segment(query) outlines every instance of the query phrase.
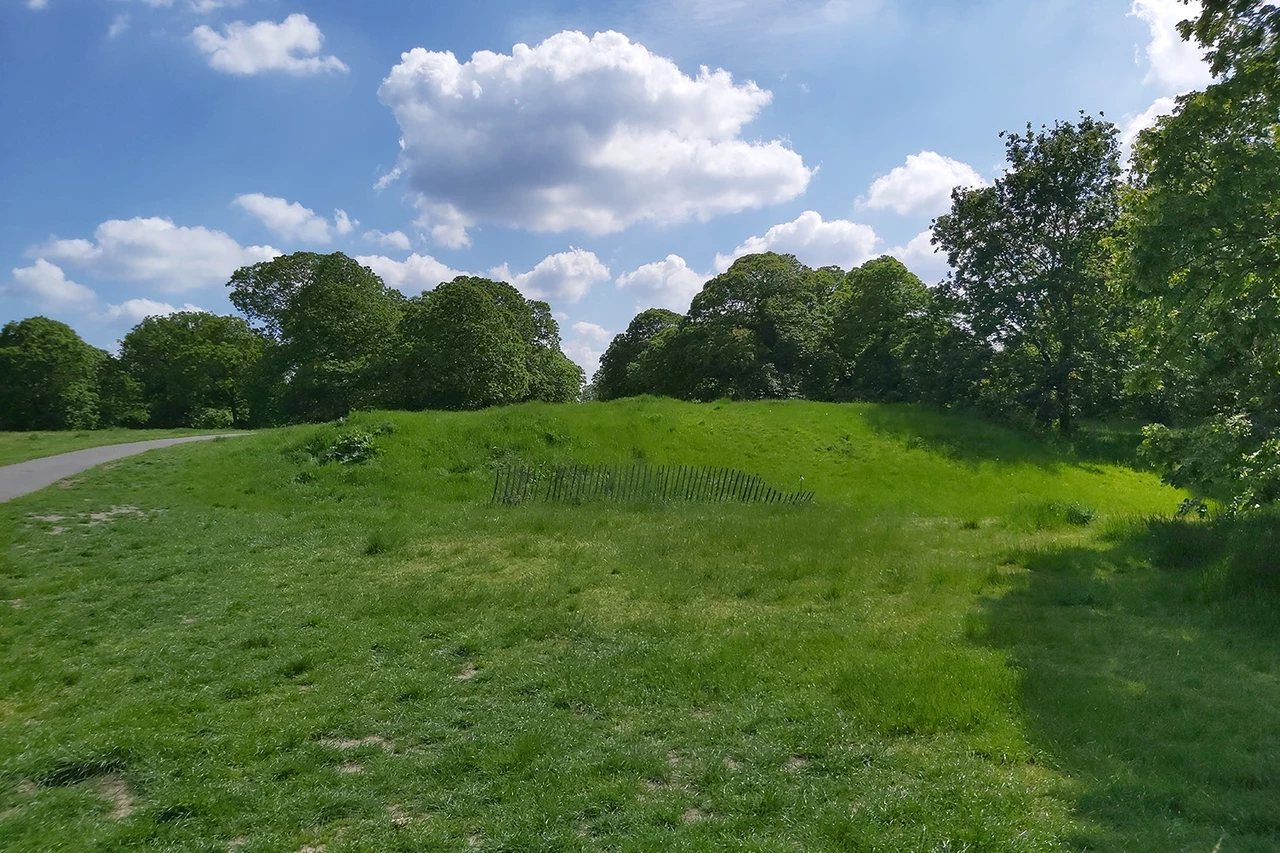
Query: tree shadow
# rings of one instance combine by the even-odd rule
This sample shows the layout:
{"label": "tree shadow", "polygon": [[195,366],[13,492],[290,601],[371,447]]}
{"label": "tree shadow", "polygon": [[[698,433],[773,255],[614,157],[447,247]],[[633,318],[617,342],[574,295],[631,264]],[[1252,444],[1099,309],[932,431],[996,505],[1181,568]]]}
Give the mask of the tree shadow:
{"label": "tree shadow", "polygon": [[1076,547],[1016,554],[1009,560],[1029,569],[1025,586],[987,605],[986,641],[1007,651],[1023,675],[1023,698],[1032,742],[1040,755],[1068,778],[1080,830],[1070,847],[1090,851],[1280,851],[1280,515],[1233,521],[1153,520],[1112,532],[1099,548]]}

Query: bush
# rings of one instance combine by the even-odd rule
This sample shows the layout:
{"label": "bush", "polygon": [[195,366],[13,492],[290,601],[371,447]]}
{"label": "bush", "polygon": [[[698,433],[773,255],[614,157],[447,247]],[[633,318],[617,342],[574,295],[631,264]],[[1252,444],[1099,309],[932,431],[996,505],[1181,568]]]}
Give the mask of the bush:
{"label": "bush", "polygon": [[234,418],[230,409],[220,408],[200,408],[193,412],[190,421],[191,428],[209,430],[230,429],[234,424]]}

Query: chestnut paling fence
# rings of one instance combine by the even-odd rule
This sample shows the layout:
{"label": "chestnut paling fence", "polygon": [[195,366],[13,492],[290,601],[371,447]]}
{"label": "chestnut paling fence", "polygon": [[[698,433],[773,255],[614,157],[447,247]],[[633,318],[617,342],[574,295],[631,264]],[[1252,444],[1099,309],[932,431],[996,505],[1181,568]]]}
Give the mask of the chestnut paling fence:
{"label": "chestnut paling fence", "polygon": [[734,469],[702,466],[596,465],[570,464],[538,468],[520,467],[499,469],[496,473],[491,503],[512,505],[536,502],[580,503],[594,501],[637,502],[723,502],[781,504],[804,504],[814,502],[814,493],[810,491],[782,491],[769,486],[758,476]]}

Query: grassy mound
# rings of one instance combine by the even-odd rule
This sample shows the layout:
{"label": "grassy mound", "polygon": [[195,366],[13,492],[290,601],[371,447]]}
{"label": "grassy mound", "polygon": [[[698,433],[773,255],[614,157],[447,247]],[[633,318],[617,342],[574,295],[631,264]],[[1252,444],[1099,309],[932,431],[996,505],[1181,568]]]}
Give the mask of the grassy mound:
{"label": "grassy mound", "polygon": [[[989,851],[1181,849],[1271,851],[1280,832],[1277,736],[1264,722],[1280,698],[1274,599],[1239,592],[1208,567],[1166,571],[1138,519],[1171,514],[1182,496],[1143,472],[1069,457],[983,423],[913,408],[783,403],[704,405],[641,400],[579,406],[527,406],[468,414],[364,414],[344,424],[293,428],[132,458],[0,508],[0,714],[0,849],[169,847],[196,850],[978,850]],[[813,506],[690,504],[489,505],[495,466],[635,462],[735,467],[817,495]],[[1202,742],[1193,755],[1167,746]]]}

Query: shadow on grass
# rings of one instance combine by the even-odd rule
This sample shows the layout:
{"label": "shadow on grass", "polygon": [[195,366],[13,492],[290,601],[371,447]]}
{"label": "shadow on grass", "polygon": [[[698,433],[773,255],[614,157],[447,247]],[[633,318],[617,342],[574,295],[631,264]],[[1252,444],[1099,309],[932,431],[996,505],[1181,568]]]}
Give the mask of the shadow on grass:
{"label": "shadow on grass", "polygon": [[1280,515],[1233,521],[1152,521],[1113,532],[1100,549],[1076,548],[1023,553],[1013,559],[1030,569],[1028,585],[990,605],[986,627],[988,642],[1007,650],[1023,674],[1023,698],[1034,744],[1054,767],[1070,778],[1080,831],[1071,848],[1092,851],[1146,850],[1262,853],[1280,850]]}
{"label": "shadow on grass", "polygon": [[1050,432],[1038,432],[1032,428],[1002,423],[971,413],[953,412],[942,415],[939,410],[922,405],[898,404],[868,408],[863,415],[873,431],[902,440],[909,448],[922,448],[959,462],[1000,462],[1010,464],[1028,464],[1048,468],[1064,464],[1094,463],[1136,467],[1139,462],[1137,452],[1142,440],[1141,423],[1126,421],[1103,422],[1083,421],[1069,440]]}

